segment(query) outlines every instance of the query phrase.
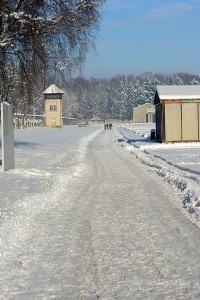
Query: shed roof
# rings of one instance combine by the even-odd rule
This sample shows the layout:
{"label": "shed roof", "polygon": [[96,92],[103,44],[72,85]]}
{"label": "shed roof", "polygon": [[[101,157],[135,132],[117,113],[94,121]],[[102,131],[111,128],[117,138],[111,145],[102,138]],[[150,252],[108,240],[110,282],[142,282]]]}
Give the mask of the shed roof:
{"label": "shed roof", "polygon": [[65,93],[54,84],[53,84],[47,88],[43,93],[44,94],[63,94]]}
{"label": "shed roof", "polygon": [[164,85],[159,85],[156,87],[158,95],[160,99],[160,100],[181,99],[200,99],[200,85],[168,85],[162,86]]}

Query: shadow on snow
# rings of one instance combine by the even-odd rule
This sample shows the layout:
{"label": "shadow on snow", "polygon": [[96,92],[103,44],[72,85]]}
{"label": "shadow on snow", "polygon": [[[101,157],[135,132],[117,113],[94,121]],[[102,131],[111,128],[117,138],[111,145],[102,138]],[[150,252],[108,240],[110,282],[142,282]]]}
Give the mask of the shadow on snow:
{"label": "shadow on snow", "polygon": [[[35,148],[36,145],[40,145],[37,143],[35,143],[23,141],[15,140],[14,143],[14,147],[28,147]],[[0,149],[2,146],[2,141],[0,138]]]}
{"label": "shadow on snow", "polygon": [[14,143],[14,147],[18,148],[19,147],[27,147],[36,148],[34,147],[38,145],[39,144],[30,142],[22,141],[15,140]]}

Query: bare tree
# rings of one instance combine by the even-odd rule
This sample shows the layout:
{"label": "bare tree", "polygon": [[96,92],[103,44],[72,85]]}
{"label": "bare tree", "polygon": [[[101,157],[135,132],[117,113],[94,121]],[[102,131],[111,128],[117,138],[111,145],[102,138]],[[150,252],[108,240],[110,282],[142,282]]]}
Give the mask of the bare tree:
{"label": "bare tree", "polygon": [[[98,30],[98,24],[100,17],[100,9],[106,0],[5,0],[1,0],[0,5],[0,58],[1,72],[5,74],[11,66],[19,77],[20,91],[28,97],[28,106],[30,106],[35,85],[42,80],[50,73],[57,74],[68,74],[75,68],[81,65],[85,58],[86,53],[94,45],[94,41]],[[3,77],[1,79],[1,93],[3,100],[7,99],[9,92],[9,87]]]}

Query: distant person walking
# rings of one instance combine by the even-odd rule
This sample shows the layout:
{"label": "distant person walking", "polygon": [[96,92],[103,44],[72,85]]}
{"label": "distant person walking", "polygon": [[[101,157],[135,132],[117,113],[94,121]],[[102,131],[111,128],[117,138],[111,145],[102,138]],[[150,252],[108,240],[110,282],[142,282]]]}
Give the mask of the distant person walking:
{"label": "distant person walking", "polygon": [[112,127],[112,124],[109,124],[109,128],[111,131]]}

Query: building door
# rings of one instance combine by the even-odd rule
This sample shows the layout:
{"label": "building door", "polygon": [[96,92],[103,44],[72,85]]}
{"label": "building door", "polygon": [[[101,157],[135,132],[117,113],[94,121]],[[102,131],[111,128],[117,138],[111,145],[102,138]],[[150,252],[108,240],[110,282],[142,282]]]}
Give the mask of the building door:
{"label": "building door", "polygon": [[166,103],[165,106],[165,141],[170,142],[177,141],[181,141],[182,136],[181,135],[181,104],[179,103]]}
{"label": "building door", "polygon": [[196,141],[199,139],[198,128],[198,107],[197,103],[182,103],[182,140],[185,141]]}
{"label": "building door", "polygon": [[56,127],[56,120],[57,119],[53,118],[51,120],[51,127],[54,128]]}

